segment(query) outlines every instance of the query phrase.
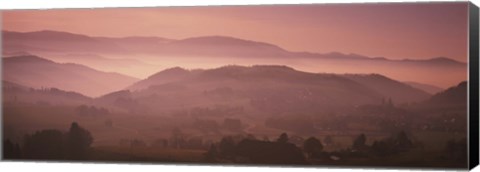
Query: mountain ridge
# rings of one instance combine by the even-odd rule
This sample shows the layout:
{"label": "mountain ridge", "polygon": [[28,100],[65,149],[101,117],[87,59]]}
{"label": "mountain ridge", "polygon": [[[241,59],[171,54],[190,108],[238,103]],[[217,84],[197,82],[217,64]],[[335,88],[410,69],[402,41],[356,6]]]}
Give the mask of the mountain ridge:
{"label": "mountain ridge", "polygon": [[[302,56],[314,58],[329,57],[336,57],[340,59],[374,60],[405,62],[435,62],[443,64],[450,64],[465,65],[467,64],[447,57],[434,57],[426,59],[391,59],[383,57],[370,57],[363,55],[352,53],[347,54],[338,52],[323,53],[300,51],[301,52],[289,51],[284,49],[274,44],[269,43],[243,39],[229,36],[212,35],[192,37],[178,40],[163,37],[149,36],[139,36],[117,37],[96,37],[60,31],[45,30],[30,32],[21,32],[2,30],[3,34],[28,35],[34,35],[45,34],[50,35],[49,39],[56,37],[51,35],[62,35],[62,37],[67,37],[88,40],[127,40],[129,39],[149,40],[148,42],[153,42],[161,40],[162,43],[167,45],[172,44],[190,44],[194,43],[196,45],[200,44],[207,45],[237,45],[255,47],[255,46],[262,47],[267,47],[271,50],[278,51],[273,55],[282,56],[289,56],[293,57],[298,56]],[[119,46],[117,41],[115,46],[124,48],[126,47]]]}

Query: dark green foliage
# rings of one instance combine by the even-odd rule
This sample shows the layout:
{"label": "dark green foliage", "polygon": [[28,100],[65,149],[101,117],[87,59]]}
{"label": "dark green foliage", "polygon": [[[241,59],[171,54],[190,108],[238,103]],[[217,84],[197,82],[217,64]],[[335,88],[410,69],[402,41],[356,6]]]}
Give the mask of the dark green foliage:
{"label": "dark green foliage", "polygon": [[319,140],[314,137],[311,137],[306,140],[305,141],[303,147],[304,150],[308,155],[310,158],[314,154],[320,153],[323,149],[323,145]]}

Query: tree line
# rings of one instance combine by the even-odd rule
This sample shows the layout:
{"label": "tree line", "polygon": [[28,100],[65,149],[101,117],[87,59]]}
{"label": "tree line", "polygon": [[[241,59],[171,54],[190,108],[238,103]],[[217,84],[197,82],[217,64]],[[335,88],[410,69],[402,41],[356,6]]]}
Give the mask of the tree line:
{"label": "tree line", "polygon": [[[397,155],[401,153],[410,151],[417,148],[422,150],[422,144],[411,139],[403,130],[394,135],[380,140],[376,140],[371,144],[366,144],[367,138],[365,134],[361,134],[356,137],[349,148],[329,152],[324,150],[324,143],[319,139],[315,137],[310,137],[304,140],[302,145],[292,144],[289,137],[286,133],[282,133],[277,139],[272,141],[266,140],[259,140],[252,136],[237,140],[230,136],[223,137],[220,142],[212,144],[209,149],[205,154],[205,161],[212,163],[235,163],[258,164],[283,164],[298,165],[313,164],[316,162],[322,162],[335,161],[352,158],[379,158]],[[457,161],[462,162],[467,156],[465,139],[457,141],[453,140],[448,142],[443,153],[445,158],[452,158]]]}
{"label": "tree line", "polygon": [[93,138],[88,130],[84,129],[75,122],[73,122],[67,132],[63,132],[59,130],[50,129],[37,131],[32,134],[28,134],[24,136],[22,143],[15,143],[8,139],[4,140],[3,145],[4,154],[4,159],[20,159],[43,160],[84,160],[88,159],[89,152],[93,141]]}

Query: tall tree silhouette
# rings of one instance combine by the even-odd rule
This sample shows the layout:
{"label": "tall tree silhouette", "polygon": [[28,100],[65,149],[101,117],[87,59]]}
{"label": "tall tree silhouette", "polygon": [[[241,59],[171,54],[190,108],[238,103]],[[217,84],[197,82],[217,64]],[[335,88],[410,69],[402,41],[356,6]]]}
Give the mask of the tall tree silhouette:
{"label": "tall tree silhouette", "polygon": [[81,127],[75,122],[74,121],[71,125],[70,129],[67,134],[67,138],[68,158],[76,160],[81,160],[86,158],[88,154],[88,150],[93,141],[93,137],[91,136],[90,132],[86,130]]}
{"label": "tall tree silhouette", "polygon": [[323,150],[323,146],[319,139],[314,138],[316,137],[311,137],[306,140],[305,141],[303,146],[304,150],[308,155],[311,158],[314,154],[319,153]]}

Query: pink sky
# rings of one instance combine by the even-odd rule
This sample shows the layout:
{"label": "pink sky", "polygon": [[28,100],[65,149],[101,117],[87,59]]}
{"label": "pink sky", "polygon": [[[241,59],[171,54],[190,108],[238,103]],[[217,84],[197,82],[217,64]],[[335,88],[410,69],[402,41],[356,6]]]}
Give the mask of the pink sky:
{"label": "pink sky", "polygon": [[251,6],[183,7],[88,9],[3,11],[3,30],[22,31],[55,30],[97,36],[119,37],[130,36],[156,36],[176,39],[180,39],[197,36],[216,35],[222,35],[271,43],[292,51],[306,51],[324,53],[332,52],[353,53],[376,57],[382,56],[393,59],[423,59],[442,56],[466,62],[467,56],[467,9],[468,5],[465,1],[456,3],[374,4],[343,4]]}

